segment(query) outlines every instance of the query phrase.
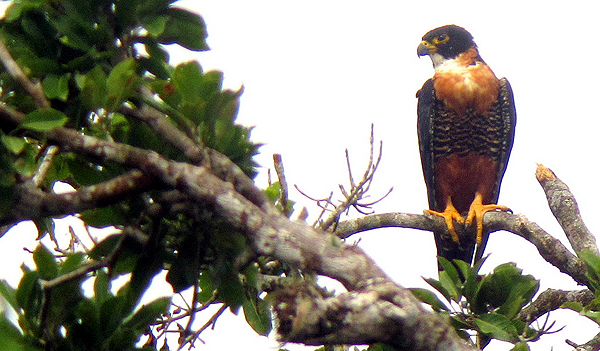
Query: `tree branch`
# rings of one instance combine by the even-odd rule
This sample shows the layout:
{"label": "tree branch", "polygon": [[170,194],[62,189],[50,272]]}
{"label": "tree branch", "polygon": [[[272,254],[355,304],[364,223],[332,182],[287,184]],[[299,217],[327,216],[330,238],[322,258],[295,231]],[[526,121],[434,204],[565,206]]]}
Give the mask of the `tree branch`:
{"label": "tree branch", "polygon": [[23,87],[32,98],[35,104],[39,108],[46,108],[50,107],[50,103],[47,99],[40,84],[33,83],[27,76],[13,58],[9,51],[2,40],[0,40],[0,60],[6,68],[8,73]]}
{"label": "tree branch", "polygon": [[578,345],[574,343],[569,340],[566,340],[567,344],[574,347],[574,351],[596,351],[600,350],[600,334],[599,332],[596,336],[586,343],[581,345]]}
{"label": "tree branch", "polygon": [[423,312],[412,303],[413,294],[391,283],[384,283],[371,286],[360,291],[351,292],[333,297],[324,297],[315,292],[301,286],[290,287],[276,294],[275,311],[282,326],[279,332],[284,332],[285,341],[300,342],[312,345],[335,344],[367,344],[382,342],[390,345],[399,350],[474,350],[474,346],[461,339],[457,339],[455,333],[439,323],[438,317],[428,313],[418,315]]}
{"label": "tree branch", "polygon": [[221,179],[231,183],[239,193],[264,210],[272,210],[271,204],[262,192],[254,186],[252,180],[247,177],[240,168],[224,155],[215,150],[203,147],[189,137],[170,122],[164,114],[147,104],[140,109],[126,111],[130,114],[143,121],[171,144],[181,150],[192,163],[208,168],[214,174]]}
{"label": "tree branch", "polygon": [[557,177],[552,170],[539,163],[536,172],[536,177],[546,194],[549,206],[553,214],[563,229],[574,251],[578,253],[589,249],[597,255],[600,255],[596,242],[595,237],[588,229],[583,221],[575,198],[566,184]]}
{"label": "tree branch", "polygon": [[[569,274],[578,284],[585,285],[589,283],[585,274],[586,270],[585,265],[558,240],[550,235],[535,223],[530,221],[523,215],[515,215],[503,212],[488,212],[484,218],[484,228],[491,233],[496,231],[503,230],[519,235],[534,245],[538,250],[543,258],[564,273]],[[393,227],[410,228],[428,231],[445,231],[447,228],[442,218],[424,215],[397,213],[386,213],[365,216],[360,218],[343,221],[339,223],[335,234],[342,238],[346,238],[356,233],[373,229],[385,227]],[[465,229],[458,227],[456,229],[459,235],[464,235]],[[466,229],[470,234],[472,228]]]}
{"label": "tree branch", "polygon": [[0,226],[18,222],[24,220],[37,219],[45,217],[58,217],[82,212],[91,209],[105,206],[116,203],[134,194],[144,192],[156,185],[153,181],[138,170],[133,170],[107,181],[90,186],[80,187],[77,191],[60,194],[45,192],[36,187],[32,182],[26,182],[16,187],[14,205],[6,216],[0,219]]}
{"label": "tree branch", "polygon": [[567,302],[578,302],[585,306],[591,303],[594,298],[594,294],[590,290],[586,289],[577,291],[568,291],[552,289],[548,289],[539,294],[535,301],[530,304],[519,312],[517,319],[527,323],[534,321],[543,315],[551,311],[561,308],[562,305]]}

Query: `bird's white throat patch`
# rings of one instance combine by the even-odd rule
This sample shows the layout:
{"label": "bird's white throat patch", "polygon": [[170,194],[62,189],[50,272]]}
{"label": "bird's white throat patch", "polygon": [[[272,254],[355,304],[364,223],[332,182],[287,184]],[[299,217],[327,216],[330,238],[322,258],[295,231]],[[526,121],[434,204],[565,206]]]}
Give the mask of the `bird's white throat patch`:
{"label": "bird's white throat patch", "polygon": [[448,59],[446,59],[441,55],[437,53],[432,53],[434,54],[430,54],[429,56],[432,61],[435,70],[439,69],[438,68],[438,66],[442,65]]}

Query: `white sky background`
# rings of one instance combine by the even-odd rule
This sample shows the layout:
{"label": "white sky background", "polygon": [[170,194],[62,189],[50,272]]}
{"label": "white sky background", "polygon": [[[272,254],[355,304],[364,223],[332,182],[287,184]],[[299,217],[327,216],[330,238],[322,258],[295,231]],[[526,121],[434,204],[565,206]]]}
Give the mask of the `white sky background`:
{"label": "white sky background", "polygon": [[[325,197],[341,183],[347,186],[344,149],[349,149],[356,178],[361,176],[368,157],[370,125],[374,123],[376,140],[383,140],[383,158],[372,187],[371,197],[376,198],[393,186],[394,191],[373,209],[378,213],[391,212],[421,213],[428,205],[420,163],[416,131],[416,91],[434,73],[429,58],[417,58],[416,49],[423,35],[431,29],[448,23],[463,26],[473,34],[483,58],[499,77],[507,76],[513,88],[518,118],[515,143],[500,195],[500,203],[526,216],[568,245],[565,237],[549,210],[544,194],[534,176],[536,161],[545,164],[567,183],[577,199],[586,224],[592,232],[600,232],[600,218],[595,212],[600,191],[595,184],[599,167],[597,161],[598,96],[600,76],[596,61],[600,55],[596,15],[600,7],[593,1],[505,1],[485,2],[463,1],[414,1],[406,5],[395,1],[288,1],[284,0],[228,1],[183,1],[179,4],[201,14],[208,25],[210,52],[191,53],[172,47],[173,63],[197,58],[205,70],[218,69],[224,72],[227,86],[235,89],[243,84],[245,88],[238,120],[245,125],[254,125],[253,140],[265,143],[258,158],[263,167],[257,181],[260,187],[266,186],[266,169],[272,166],[271,154],[282,153],[288,181],[314,197]],[[403,229],[382,229],[351,237],[350,242],[360,239],[360,246],[397,282],[406,287],[428,287],[421,277],[437,277],[433,236],[427,232]],[[487,272],[503,262],[514,262],[527,273],[541,280],[541,288],[579,289],[571,279],[543,260],[531,244],[509,232],[492,233],[486,251],[491,255],[482,269]],[[223,315],[214,330],[203,333],[201,350],[247,349],[252,350],[274,350],[280,345],[257,335],[245,324],[243,316]],[[599,332],[596,325],[568,310],[550,314],[557,327],[568,325],[561,333],[543,336],[541,341],[531,344],[533,350],[570,350],[564,338],[583,344]],[[0,257],[3,271],[18,273],[21,261],[16,262],[15,255],[24,246],[34,249],[34,235],[23,229],[12,231],[2,238]],[[313,219],[319,210],[291,187],[290,198],[307,207]],[[511,345],[497,342],[485,350],[509,350]],[[199,316],[197,326],[206,322]]]}

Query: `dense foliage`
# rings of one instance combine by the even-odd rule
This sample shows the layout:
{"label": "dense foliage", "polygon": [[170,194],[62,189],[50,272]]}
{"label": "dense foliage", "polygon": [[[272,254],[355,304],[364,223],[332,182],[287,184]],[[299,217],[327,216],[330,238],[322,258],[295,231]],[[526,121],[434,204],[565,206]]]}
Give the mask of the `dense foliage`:
{"label": "dense foliage", "polygon": [[[50,145],[42,133],[57,127],[67,127],[97,138],[155,151],[171,159],[189,161],[188,157],[150,128],[137,114],[144,105],[168,115],[169,121],[199,145],[216,150],[235,162],[249,176],[256,174],[252,158],[259,146],[249,140],[250,130],[235,123],[241,91],[223,90],[223,74],[217,71],[204,72],[196,61],[172,67],[164,44],[177,44],[192,50],[207,50],[205,24],[198,15],[173,6],[170,0],[139,0],[117,1],[99,0],[33,1],[12,3],[0,25],[0,36],[15,60],[30,80],[41,84],[47,105],[39,102],[5,69],[0,74],[0,101],[23,114],[24,118],[19,125],[2,125],[0,156],[0,190],[7,200],[17,194],[16,187],[34,177]],[[189,210],[160,208],[162,192],[127,193],[118,201],[81,212],[80,217],[87,225],[101,227],[109,225],[126,230],[139,230],[143,237],[116,235],[107,238],[88,252],[69,252],[59,259],[42,245],[33,254],[36,267],[32,270],[26,267],[18,289],[0,284],[2,294],[19,315],[20,332],[0,315],[2,334],[0,346],[3,350],[23,349],[120,350],[131,349],[142,335],[168,311],[169,299],[161,299],[139,309],[134,307],[158,270],[167,269],[169,282],[177,292],[199,283],[198,303],[224,302],[234,310],[243,305],[257,330],[265,335],[270,329],[270,318],[258,318],[266,306],[257,296],[253,278],[256,266],[247,267],[243,282],[233,266],[234,259],[247,248],[244,237],[212,215],[210,210],[199,208]],[[78,153],[61,150],[54,157],[39,187],[50,190],[55,181],[67,182],[76,189],[110,181],[127,171],[122,165],[102,162]],[[86,275],[68,276],[83,269],[95,272],[94,293],[91,298],[83,294],[80,286]],[[111,293],[111,280],[125,273],[132,273],[132,279],[115,294]],[[42,238],[53,230],[51,218],[34,218]],[[4,200],[0,217],[7,217],[13,202]],[[103,262],[92,269],[89,262]]]}

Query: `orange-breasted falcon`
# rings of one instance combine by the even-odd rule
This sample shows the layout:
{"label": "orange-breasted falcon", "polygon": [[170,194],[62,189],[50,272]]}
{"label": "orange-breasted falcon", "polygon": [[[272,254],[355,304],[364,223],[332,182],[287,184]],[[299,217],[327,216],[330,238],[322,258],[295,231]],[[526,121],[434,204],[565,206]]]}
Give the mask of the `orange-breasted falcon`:
{"label": "orange-breasted falcon", "polygon": [[[458,259],[471,263],[476,246],[475,263],[482,257],[488,235],[483,229],[483,216],[487,211],[498,210],[507,211],[509,207],[497,205],[499,190],[513,143],[516,120],[515,107],[511,88],[506,78],[498,79],[481,57],[471,34],[463,28],[455,25],[446,25],[432,30],[424,35],[417,51],[419,56],[428,55],[432,60],[435,72],[433,78],[426,81],[418,94],[418,130],[421,159],[428,194],[429,208],[426,213],[443,217],[450,233],[434,233],[438,255],[449,260]],[[459,238],[454,222],[468,227],[475,221],[475,234]]]}

